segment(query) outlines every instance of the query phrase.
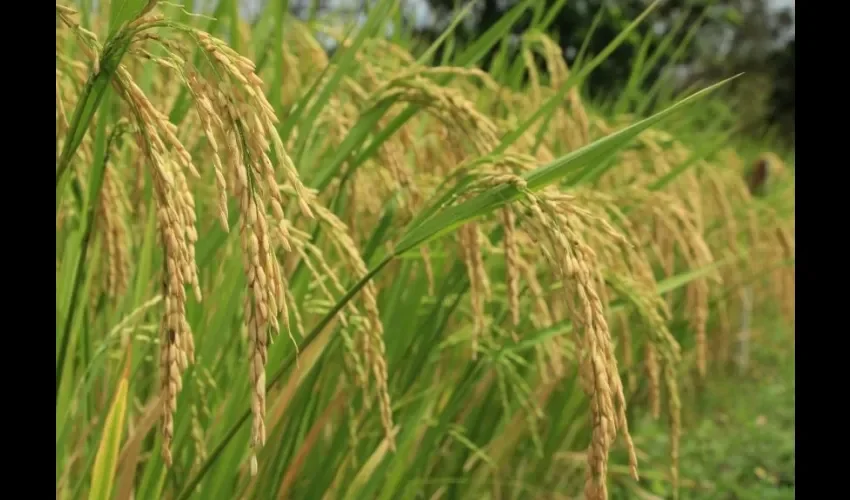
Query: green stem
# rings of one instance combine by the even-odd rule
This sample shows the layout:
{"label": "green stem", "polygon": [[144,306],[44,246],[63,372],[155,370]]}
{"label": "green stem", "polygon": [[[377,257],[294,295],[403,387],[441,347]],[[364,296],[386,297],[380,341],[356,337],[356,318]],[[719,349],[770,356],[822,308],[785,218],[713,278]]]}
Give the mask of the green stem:
{"label": "green stem", "polygon": [[[299,350],[303,352],[329,324],[333,319],[362,288],[388,264],[394,259],[396,255],[390,255],[371,270],[347,292],[311,331],[307,336]],[[187,500],[200,482],[220,456],[224,450],[232,441],[242,426],[247,422],[251,415],[251,410],[247,410],[231,428],[224,438],[212,452],[195,476],[188,481],[186,486],[176,500]],[[293,351],[286,359],[280,369],[276,372],[267,385],[267,393],[279,382],[295,361],[295,354]]]}
{"label": "green stem", "polygon": [[[122,127],[117,127],[112,134],[107,142],[101,169],[101,174],[97,176],[97,172],[92,173],[94,182],[91,201],[86,214],[85,229],[81,243],[82,247],[74,274],[72,293],[68,313],[64,324],[59,354],[56,369],[56,404],[58,404],[59,391],[61,384],[62,374],[66,360],[71,330],[78,305],[84,270],[93,232],[94,222],[105,176],[105,169],[110,157],[111,144],[120,134]],[[107,120],[106,115],[102,119]]]}

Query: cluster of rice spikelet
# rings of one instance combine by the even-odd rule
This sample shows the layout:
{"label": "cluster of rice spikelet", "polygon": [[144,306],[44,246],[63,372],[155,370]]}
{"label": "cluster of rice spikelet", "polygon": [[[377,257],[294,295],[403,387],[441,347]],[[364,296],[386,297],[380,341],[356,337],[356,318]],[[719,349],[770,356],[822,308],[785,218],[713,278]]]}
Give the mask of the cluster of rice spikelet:
{"label": "cluster of rice spikelet", "polygon": [[[282,316],[288,325],[286,285],[277,256],[277,249],[292,250],[292,245],[277,177],[281,174],[287,185],[292,187],[301,212],[312,217],[308,197],[275,129],[277,119],[265,96],[262,80],[255,74],[253,63],[205,32],[166,21],[162,16],[147,12],[124,27],[135,47],[127,57],[138,55],[172,71],[190,90],[206,139],[210,145],[218,195],[219,218],[224,228],[228,229],[227,193],[238,201],[240,212],[240,232],[248,292],[245,296],[244,320],[248,328],[253,419],[251,444],[256,450],[265,442],[265,368],[269,332],[279,330],[278,317]],[[164,410],[162,419],[163,455],[167,465],[173,462],[170,449],[174,434],[173,421],[184,370],[194,361],[194,340],[186,315],[186,288],[192,288],[197,301],[202,300],[194,248],[198,238],[195,203],[186,174],[198,179],[200,175],[188,150],[177,136],[177,130],[165,114],[155,107],[131,76],[124,62],[117,70],[113,83],[134,124],[137,151],[144,159],[153,183],[157,225],[165,256],[163,283],[165,306],[161,330],[160,364]],[[110,287],[117,289],[127,284],[120,263],[122,249],[116,239],[121,236],[121,225],[107,215],[105,219],[110,260]],[[205,52],[208,66],[193,69],[186,59],[182,38],[166,39],[150,30],[170,28],[191,40]],[[104,203],[115,203],[117,192],[112,172],[106,174]],[[138,45],[157,41],[166,55],[153,56]],[[68,26],[76,30],[82,29],[68,17],[73,13],[68,8],[57,6]]]}
{"label": "cluster of rice spikelet", "polygon": [[98,209],[98,222],[103,224],[104,245],[106,249],[106,278],[105,283],[108,295],[113,298],[121,297],[128,289],[131,271],[130,252],[131,243],[129,230],[126,224],[127,216],[130,210],[129,201],[123,184],[112,169],[107,168],[104,174],[102,192]]}
{"label": "cluster of rice spikelet", "polygon": [[[689,159],[692,151],[665,132],[650,129],[616,155],[617,166],[581,183],[529,191],[524,174],[627,123],[608,123],[586,111],[575,86],[555,109],[545,129],[532,126],[503,149],[501,140],[556,94],[571,74],[555,41],[537,32],[523,35],[519,52],[530,82],[523,92],[509,90],[479,69],[422,66],[405,49],[383,40],[367,40],[356,55],[357,70],[343,77],[308,128],[296,123],[283,142],[268,92],[280,92],[280,100],[292,113],[313,108],[333,72],[327,70],[332,63],[307,27],[294,21],[286,30],[282,54],[287,73],[281,89],[268,89],[252,61],[204,31],[170,21],[151,8],[122,28],[130,47],[111,81],[123,117],[114,126],[96,219],[104,258],[102,292],[117,299],[132,286],[135,235],[152,213],[163,255],[159,361],[164,462],[171,466],[177,404],[186,368],[195,361],[195,340],[187,315],[190,288],[197,302],[205,289],[222,285],[224,270],[201,279],[194,247],[216,223],[227,232],[238,223],[238,237],[223,246],[224,257],[241,255],[246,284],[241,306],[250,384],[252,473],[257,474],[257,453],[266,441],[266,367],[270,342],[282,329],[292,338],[305,338],[317,315],[327,314],[351,284],[369,272],[361,250],[391,202],[396,224],[407,224],[425,210],[446,208],[503,185],[513,185],[523,194],[488,216],[463,223],[451,237],[418,248],[429,294],[435,297],[452,258],[463,266],[469,290],[451,325],[472,333],[464,348],[475,361],[528,333],[571,322],[573,334],[548,337],[534,345],[541,394],[547,394],[575,368],[590,405],[590,442],[586,451],[585,499],[608,499],[608,457],[622,436],[632,477],[638,478],[637,456],[626,417],[626,401],[645,390],[651,415],[669,417],[673,483],[677,483],[681,414],[680,387],[690,355],[698,378],[726,360],[741,306],[734,291],[754,284],[762,308],[775,298],[793,325],[794,270],[794,240],[793,189],[777,203],[758,204],[742,159],[732,151],[704,158],[662,187],[655,184]],[[359,421],[374,402],[390,450],[396,445],[385,340],[378,299],[396,279],[394,261],[336,314],[344,359],[343,381],[363,390],[364,408],[347,408],[351,446],[356,444]],[[94,33],[79,26],[74,10],[57,4],[56,130],[58,151],[68,133],[77,97],[90,77],[100,72],[106,50]],[[287,151],[311,148],[301,174],[314,175],[310,162],[329,161],[363,118],[381,110],[376,130],[386,127],[411,105],[422,108],[355,169],[333,178],[307,177],[306,187]],[[202,401],[189,408],[196,471],[208,456],[205,427],[215,419],[204,403],[216,383],[208,373],[195,381]],[[73,159],[73,176],[80,185],[87,185],[96,149],[90,133],[84,136]],[[519,397],[536,441],[539,420],[546,418],[530,390]],[[687,321],[694,345],[676,342],[669,325],[680,318]],[[659,292],[659,282],[691,271],[697,274],[679,289]],[[72,202],[57,205],[57,232],[78,215]],[[191,105],[179,129],[164,110],[174,109],[183,96]],[[59,49],[74,38],[83,55],[66,55]],[[304,89],[314,84],[318,91],[305,101]],[[154,71],[147,84],[134,74]],[[146,186],[152,186],[153,204],[144,199]],[[778,158],[767,154],[765,162],[782,167]],[[537,68],[536,57],[544,60],[546,76]],[[450,259],[431,259],[437,251]]]}

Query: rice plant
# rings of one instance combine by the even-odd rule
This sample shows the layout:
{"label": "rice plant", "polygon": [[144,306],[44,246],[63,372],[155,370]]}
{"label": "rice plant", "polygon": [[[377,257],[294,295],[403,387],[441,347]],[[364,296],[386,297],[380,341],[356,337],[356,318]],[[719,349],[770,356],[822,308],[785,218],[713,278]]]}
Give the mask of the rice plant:
{"label": "rice plant", "polygon": [[[550,13],[540,11],[514,54],[502,41],[514,22],[539,4],[524,0],[471,46],[455,46],[452,33],[467,11],[461,11],[434,45],[421,49],[404,32],[387,41],[383,21],[398,14],[399,2],[379,0],[359,27],[344,32],[320,19],[307,23],[286,15],[285,5],[272,1],[253,25],[240,18],[234,0],[223,1],[207,16],[164,1],[115,0],[84,9],[60,2],[56,7],[56,377],[56,498],[530,498],[608,498],[612,486],[641,491],[640,450],[628,427],[635,413],[665,420],[671,437],[669,457],[650,457],[677,490],[682,387],[730,365],[742,316],[781,313],[794,325],[794,172],[775,155],[751,156],[729,148],[721,117],[712,131],[693,125],[713,110],[712,93],[722,82],[687,96],[643,119],[603,113],[583,104],[579,84],[642,22],[638,17],[601,53],[570,69],[544,28]],[[485,72],[478,66],[489,49],[501,46],[497,65]],[[329,56],[318,36],[335,38],[338,49]]]}

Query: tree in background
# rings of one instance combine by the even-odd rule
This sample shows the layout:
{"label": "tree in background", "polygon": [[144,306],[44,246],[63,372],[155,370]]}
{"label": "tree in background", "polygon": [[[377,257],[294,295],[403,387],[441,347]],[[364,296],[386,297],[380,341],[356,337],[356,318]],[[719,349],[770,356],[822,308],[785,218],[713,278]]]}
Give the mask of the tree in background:
{"label": "tree in background", "polygon": [[[788,9],[778,11],[766,0],[665,0],[638,29],[636,35],[616,49],[601,66],[595,69],[584,83],[583,90],[592,100],[609,99],[620,94],[629,80],[634,62],[641,51],[647,49],[646,54],[657,54],[640,81],[641,90],[647,92],[662,83],[671,90],[682,90],[744,72],[748,75],[731,84],[727,97],[743,129],[753,135],[763,134],[768,127],[774,127],[793,144],[794,94],[794,39],[787,40],[787,33],[793,30],[793,12]],[[584,44],[588,57],[597,54],[649,6],[648,0],[567,0],[548,27],[548,33],[559,42],[568,63],[574,62]],[[468,21],[459,26],[457,33],[460,42],[472,40],[496,22],[517,1],[513,0],[473,0],[475,4]],[[425,39],[434,39],[457,9],[470,2],[459,0],[430,0],[438,22],[418,30]],[[519,34],[529,27],[532,14],[528,14],[514,26],[514,33]],[[558,0],[541,0],[549,9]],[[491,61],[495,51],[485,61]]]}
{"label": "tree in background", "polygon": [[771,102],[771,115],[769,121],[777,125],[783,137],[790,140],[790,144],[793,148],[795,137],[795,43],[795,38],[791,38],[784,49],[775,53],[771,62],[771,66],[775,73],[774,86]]}
{"label": "tree in background", "polygon": [[724,31],[716,27],[699,40],[696,48],[698,52],[687,78],[687,83],[701,85],[739,73],[745,73],[745,77],[731,84],[726,93],[739,119],[743,132],[757,137],[773,129],[787,143],[793,146],[795,58],[794,14],[790,8],[776,9],[771,7],[772,2],[764,0],[736,0],[725,2],[737,11],[738,22],[733,29]]}

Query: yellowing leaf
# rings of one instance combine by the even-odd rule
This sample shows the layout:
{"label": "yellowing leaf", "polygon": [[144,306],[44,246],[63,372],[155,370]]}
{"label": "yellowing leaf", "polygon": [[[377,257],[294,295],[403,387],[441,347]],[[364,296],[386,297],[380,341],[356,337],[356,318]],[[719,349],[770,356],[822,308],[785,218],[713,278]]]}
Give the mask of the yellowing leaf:
{"label": "yellowing leaf", "polygon": [[128,347],[128,354],[125,360],[125,366],[112,403],[106,418],[100,444],[96,456],[93,468],[89,500],[105,500],[110,498],[115,479],[118,462],[119,448],[123,431],[127,405],[129,368],[130,364],[130,351]]}

